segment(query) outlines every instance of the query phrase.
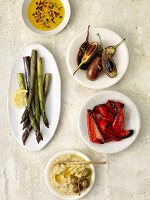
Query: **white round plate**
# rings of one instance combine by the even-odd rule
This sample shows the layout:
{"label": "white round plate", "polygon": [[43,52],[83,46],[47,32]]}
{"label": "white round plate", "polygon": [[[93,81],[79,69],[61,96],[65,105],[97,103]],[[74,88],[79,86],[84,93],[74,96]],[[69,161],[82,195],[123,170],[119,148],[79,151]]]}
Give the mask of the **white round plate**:
{"label": "white round plate", "polygon": [[89,193],[93,186],[95,181],[95,170],[93,165],[91,164],[89,165],[91,169],[92,174],[91,179],[90,185],[89,186],[86,190],[82,191],[80,197],[77,193],[77,195],[64,195],[60,193],[52,187],[49,179],[49,172],[50,174],[49,169],[50,167],[52,162],[60,156],[64,155],[73,154],[74,154],[81,157],[82,158],[88,161],[90,161],[90,159],[84,154],[78,151],[72,150],[64,150],[66,151],[62,151],[57,154],[50,159],[45,169],[45,178],[46,184],[48,188],[51,192],[54,195],[61,199],[70,200],[74,200],[79,199],[83,197],[87,194]]}
{"label": "white round plate", "polygon": [[[82,108],[79,115],[78,122],[78,126],[81,137],[86,145],[90,147],[92,149],[98,152],[105,153],[116,153],[121,151],[127,148],[134,142],[138,135],[140,130],[141,122],[140,115],[136,106],[127,96],[121,93],[114,91],[101,91],[89,99]],[[134,131],[133,135],[130,137],[122,140],[118,142],[111,142],[103,144],[99,144],[93,143],[89,140],[88,134],[87,123],[87,109],[93,109],[93,107],[99,104],[102,104],[107,102],[107,100],[114,100],[122,102],[125,105],[123,109],[124,110],[125,118],[125,129],[133,129]]]}
{"label": "white round plate", "polygon": [[[60,113],[61,107],[61,82],[59,73],[57,65],[55,60],[52,54],[43,46],[39,44],[34,44],[23,49],[18,58],[11,73],[9,85],[8,96],[8,114],[10,126],[14,137],[17,141],[20,144],[25,148],[30,151],[38,151],[42,149],[52,138],[56,130],[59,120]],[[12,97],[15,91],[19,89],[18,83],[17,80],[17,73],[24,73],[24,69],[23,58],[25,56],[30,56],[33,49],[37,50],[38,51],[38,55],[43,58],[43,74],[47,73],[51,73],[52,75],[52,79],[51,79],[49,91],[46,102],[46,111],[48,119],[50,124],[49,128],[45,127],[41,118],[41,131],[43,136],[43,140],[39,144],[37,143],[35,135],[33,131],[30,133],[29,137],[26,142],[25,147],[22,143],[22,133],[24,132],[22,129],[22,124],[20,124],[22,113],[23,115],[24,109],[16,109],[13,104],[12,101]]]}
{"label": "white round plate", "polygon": [[[116,77],[112,78],[108,77],[103,71],[102,73],[97,80],[93,81],[88,80],[86,76],[86,71],[82,70],[78,70],[78,72],[73,76],[73,73],[77,67],[77,54],[81,45],[85,40],[87,34],[87,30],[85,30],[73,38],[73,39],[70,43],[67,52],[67,63],[68,69],[70,73],[77,82],[82,85],[88,88],[95,89],[102,89],[107,88],[115,84],[122,78],[126,71],[128,66],[129,58],[128,50],[126,45],[124,41],[119,47],[118,47],[114,56],[115,57],[113,57],[117,67],[118,74]],[[100,34],[103,44],[105,47],[115,45],[119,43],[122,39],[119,35],[112,31],[108,29],[104,28],[90,28],[89,41],[90,42],[94,42],[94,41],[99,43],[99,40],[97,34],[98,33]]]}
{"label": "white round plate", "polygon": [[65,27],[68,23],[69,19],[70,19],[71,11],[70,5],[68,0],[61,0],[62,4],[63,3],[65,11],[65,15],[63,20],[61,24],[59,26],[54,29],[48,31],[44,31],[40,30],[33,26],[31,22],[29,21],[28,14],[28,8],[31,1],[32,0],[24,0],[22,8],[22,17],[25,24],[29,29],[35,33],[40,35],[43,36],[51,36],[56,34],[65,28]]}

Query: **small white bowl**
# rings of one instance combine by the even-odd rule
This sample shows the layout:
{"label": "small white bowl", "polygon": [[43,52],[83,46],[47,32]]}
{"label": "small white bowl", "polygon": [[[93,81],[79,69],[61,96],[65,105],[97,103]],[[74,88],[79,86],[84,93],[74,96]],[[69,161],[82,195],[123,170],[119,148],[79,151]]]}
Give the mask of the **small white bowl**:
{"label": "small white bowl", "polygon": [[92,173],[91,180],[89,187],[86,190],[82,191],[80,197],[77,193],[77,195],[64,195],[60,193],[51,186],[49,178],[49,169],[53,161],[58,158],[58,157],[63,155],[74,154],[81,157],[82,158],[88,161],[90,161],[90,159],[84,154],[78,151],[72,150],[64,150],[66,151],[62,151],[52,157],[49,161],[45,169],[45,178],[46,184],[48,188],[51,192],[52,194],[61,199],[70,200],[74,200],[79,199],[86,195],[88,193],[89,193],[93,186],[95,181],[95,170],[93,165],[91,164],[89,165],[91,169],[91,175]]}
{"label": "small white bowl", "polygon": [[[78,71],[73,77],[73,72],[76,70],[77,66],[77,54],[82,43],[85,41],[87,33],[87,29],[74,37],[70,43],[67,51],[67,55],[66,57],[68,69],[71,75],[78,83],[85,87],[93,89],[102,89],[107,88],[115,84],[119,81],[121,80],[127,69],[129,60],[129,55],[127,47],[124,41],[119,47],[118,47],[114,56],[113,57],[117,67],[118,74],[116,77],[112,78],[108,77],[104,72],[101,73],[97,80],[93,81],[90,81],[86,76],[86,71],[82,70],[78,70]],[[106,47],[118,44],[122,39],[118,34],[108,29],[104,28],[90,28],[89,37],[89,42],[98,42],[99,44],[99,37],[98,39],[97,33],[99,33],[101,37],[103,45]]]}
{"label": "small white bowl", "polygon": [[25,24],[29,29],[35,33],[40,35],[43,36],[51,36],[56,34],[65,28],[66,24],[67,25],[70,18],[71,10],[70,5],[68,0],[61,0],[61,1],[63,4],[65,10],[65,14],[64,18],[62,22],[59,26],[54,29],[47,31],[40,30],[35,27],[29,20],[28,15],[28,8],[31,0],[24,0],[22,8],[22,17]]}
{"label": "small white bowl", "polygon": [[[89,98],[91,99],[89,99],[83,106],[79,114],[78,123],[78,127],[80,135],[84,143],[90,148],[98,152],[103,153],[116,153],[124,150],[128,148],[136,139],[139,133],[141,124],[141,121],[139,112],[136,106],[129,97],[119,92],[113,91],[102,91]],[[133,135],[128,138],[122,140],[117,142],[111,142],[103,144],[99,144],[93,143],[90,140],[88,135],[87,120],[87,109],[93,109],[93,107],[99,104],[103,104],[107,102],[107,100],[114,100],[122,102],[125,105],[123,111],[124,109],[125,119],[125,129],[133,129],[134,131]]]}

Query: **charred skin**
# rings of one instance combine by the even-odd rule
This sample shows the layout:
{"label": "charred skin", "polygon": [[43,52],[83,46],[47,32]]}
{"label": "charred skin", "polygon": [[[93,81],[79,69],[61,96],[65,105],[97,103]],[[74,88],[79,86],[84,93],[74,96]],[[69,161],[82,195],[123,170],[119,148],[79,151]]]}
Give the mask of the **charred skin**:
{"label": "charred skin", "polygon": [[93,81],[97,79],[99,75],[102,70],[102,67],[101,58],[98,54],[94,59],[89,65],[87,70],[86,75],[88,79]]}
{"label": "charred skin", "polygon": [[29,116],[23,123],[23,127],[22,130],[23,130],[27,127],[29,126],[30,122]]}
{"label": "charred skin", "polygon": [[[78,53],[77,57],[77,61],[78,65],[80,64],[84,54],[89,44],[89,43],[84,42],[81,46]],[[83,69],[83,68],[82,67],[82,69]]]}
{"label": "charred skin", "polygon": [[25,146],[26,141],[29,136],[30,132],[32,129],[32,125],[30,123],[30,126],[26,128],[22,136],[22,141]]}
{"label": "charred skin", "polygon": [[24,66],[25,76],[25,80],[27,88],[28,92],[29,91],[30,81],[30,67],[31,57],[29,56],[25,56],[27,57],[23,57]]}
{"label": "charred skin", "polygon": [[[100,129],[94,116],[92,113],[93,112],[89,109],[88,108],[87,112],[93,120],[96,128],[98,132],[99,137],[98,139],[102,145],[103,143],[104,145],[104,139],[101,133]],[[97,135],[97,134],[96,133],[96,135]]]}
{"label": "charred skin", "polygon": [[90,44],[89,45],[85,52],[83,56],[80,64],[77,68],[73,74],[74,76],[76,72],[80,69],[83,69],[81,68],[85,66],[85,65],[90,63],[97,53],[99,49],[99,44],[96,42],[94,42]]}
{"label": "charred skin", "polygon": [[89,38],[89,32],[90,24],[88,27],[86,39],[84,43],[80,46],[79,51],[77,55],[77,60],[78,66],[80,64],[83,56],[89,44],[89,40],[88,42]]}
{"label": "charred skin", "polygon": [[82,59],[82,62],[86,62],[83,64],[85,64],[89,63],[96,54],[98,51],[98,47],[99,47],[98,43],[94,42],[92,42],[88,47]]}
{"label": "charred skin", "polygon": [[102,59],[101,57],[102,61],[102,66],[106,74],[111,78],[113,78],[117,76],[117,70],[116,65],[114,61],[110,55],[104,50],[102,53]]}
{"label": "charred skin", "polygon": [[135,130],[128,130],[126,131],[125,129],[123,132],[122,130],[121,138],[123,138],[124,139],[129,137],[133,135],[134,131]]}
{"label": "charred skin", "polygon": [[105,48],[108,53],[109,53],[111,57],[114,56],[115,53],[117,48],[125,41],[125,37],[122,41],[117,44],[113,46],[109,46]]}

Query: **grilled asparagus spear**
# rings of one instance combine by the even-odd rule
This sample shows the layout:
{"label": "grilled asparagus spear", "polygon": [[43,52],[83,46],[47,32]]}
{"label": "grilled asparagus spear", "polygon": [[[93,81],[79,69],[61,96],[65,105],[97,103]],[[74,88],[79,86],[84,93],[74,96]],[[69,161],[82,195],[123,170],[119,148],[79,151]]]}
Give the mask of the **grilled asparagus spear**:
{"label": "grilled asparagus spear", "polygon": [[22,116],[20,124],[21,123],[22,123],[27,119],[29,115],[28,110],[26,107],[25,109]]}
{"label": "grilled asparagus spear", "polygon": [[29,94],[27,104],[27,106],[22,116],[21,123],[25,121],[28,116],[28,113],[30,109],[31,105],[34,95],[35,84],[36,74],[37,58],[37,52],[36,50],[32,50],[31,60],[30,73],[30,79]]}
{"label": "grilled asparagus spear", "polygon": [[51,78],[51,74],[50,73],[46,73],[44,77],[44,89],[45,99],[48,93],[48,90],[50,83]]}
{"label": "grilled asparagus spear", "polygon": [[42,140],[43,140],[43,137],[40,131],[39,130],[38,126],[37,126],[35,117],[33,113],[32,109],[30,109],[29,112],[30,121],[33,129],[34,129],[36,137],[36,139],[38,143]]}
{"label": "grilled asparagus spear", "polygon": [[23,122],[23,126],[22,130],[24,130],[27,126],[28,128],[30,124],[30,120],[28,115],[28,118]]}
{"label": "grilled asparagus spear", "polygon": [[30,133],[30,132],[32,129],[33,128],[35,132],[37,142],[39,143],[42,139],[43,141],[43,137],[40,131],[39,130],[38,126],[37,126],[35,117],[33,113],[32,109],[30,109],[29,114],[30,124],[25,130],[25,131],[22,136],[22,140],[24,145],[25,145],[25,143]]}
{"label": "grilled asparagus spear", "polygon": [[36,120],[37,125],[39,128],[40,130],[40,106],[39,102],[38,89],[38,84],[37,79],[36,77],[35,88],[34,103],[35,118]]}
{"label": "grilled asparagus spear", "polygon": [[[24,68],[25,74],[25,81],[27,90],[29,91],[30,81],[30,65],[31,57],[29,56],[25,56],[27,57],[23,57]],[[24,113],[26,114],[26,118],[24,122],[23,123],[23,130],[30,125],[30,121],[29,116],[27,111]],[[28,91],[27,96],[28,98],[29,93]]]}
{"label": "grilled asparagus spear", "polygon": [[48,79],[47,77],[46,80],[44,77],[44,85],[46,85],[48,86],[44,88],[44,93],[45,101],[46,103],[46,100],[48,93],[50,85],[50,78],[52,75],[48,73],[47,73],[44,75],[49,74],[50,75]]}
{"label": "grilled asparagus spear", "polygon": [[21,90],[26,88],[24,78],[24,74],[23,73],[19,73],[17,74],[17,78],[19,86],[19,87]]}
{"label": "grilled asparagus spear", "polygon": [[[45,85],[44,90],[44,92],[45,100],[48,94],[49,87],[50,83],[50,78],[51,74],[45,74],[44,81],[44,87]],[[26,128],[22,136],[22,139],[24,146],[27,139],[28,138],[30,133],[32,129],[32,125],[30,125],[30,126]]]}
{"label": "grilled asparagus spear", "polygon": [[[19,87],[21,90],[26,89],[24,78],[24,74],[23,73],[19,73],[17,74],[17,78],[19,86]],[[27,98],[25,99],[26,101],[27,104]]]}
{"label": "grilled asparagus spear", "polygon": [[37,69],[38,85],[38,92],[40,104],[40,109],[44,124],[49,128],[49,123],[46,115],[45,108],[45,100],[44,95],[43,82],[42,78],[43,76],[43,72],[42,59],[39,57],[37,57]]}
{"label": "grilled asparagus spear", "polygon": [[29,127],[26,128],[22,136],[22,141],[25,146],[25,143],[27,139],[28,138],[30,133],[32,129],[32,125],[30,123]]}
{"label": "grilled asparagus spear", "polygon": [[29,94],[27,108],[29,112],[30,108],[34,95],[35,83],[36,78],[37,62],[37,52],[36,50],[32,50],[31,62],[30,71],[30,79]]}
{"label": "grilled asparagus spear", "polygon": [[[36,120],[33,113],[32,108],[31,106],[28,112],[31,124],[35,132],[36,138],[38,143],[41,141],[39,140],[43,140],[42,134],[40,132],[36,123]],[[25,86],[24,82],[24,78],[21,74],[21,80],[19,77],[18,82],[20,89],[26,89],[25,87],[23,88],[23,86]]]}
{"label": "grilled asparagus spear", "polygon": [[27,88],[28,92],[29,91],[30,81],[30,67],[31,57],[29,56],[25,56],[27,57],[23,57],[24,66],[25,76],[25,80]]}

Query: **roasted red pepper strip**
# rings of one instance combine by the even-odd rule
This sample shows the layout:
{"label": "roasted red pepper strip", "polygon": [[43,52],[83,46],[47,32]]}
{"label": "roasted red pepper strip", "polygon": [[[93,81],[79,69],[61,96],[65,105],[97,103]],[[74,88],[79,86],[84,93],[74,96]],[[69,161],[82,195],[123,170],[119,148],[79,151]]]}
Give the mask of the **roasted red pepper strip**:
{"label": "roasted red pepper strip", "polygon": [[108,134],[106,130],[105,132],[102,133],[105,140],[105,142],[112,141],[120,141],[121,139],[116,137],[109,133]]}
{"label": "roasted red pepper strip", "polygon": [[118,137],[120,135],[110,126],[108,126],[105,131],[109,134],[110,134],[115,137]]}
{"label": "roasted red pepper strip", "polygon": [[124,107],[124,104],[120,102],[116,102],[112,100],[108,100],[106,104],[106,105],[111,112],[115,115],[119,112],[118,111]]}
{"label": "roasted red pepper strip", "polygon": [[87,119],[88,131],[89,137],[91,142],[100,143],[104,143],[104,139],[101,133],[95,118],[91,110],[87,110]]}
{"label": "roasted red pepper strip", "polygon": [[110,100],[108,100],[106,104],[109,110],[115,115],[117,114],[117,109],[114,101]]}
{"label": "roasted red pepper strip", "polygon": [[108,126],[110,127],[107,127],[105,131],[109,134],[110,134],[116,138],[119,139],[123,139],[131,136],[132,134],[133,136],[133,130],[120,130],[122,129],[119,130],[118,128],[117,133],[112,127]]}
{"label": "roasted red pepper strip", "polygon": [[108,139],[104,142],[107,143],[112,141],[116,141],[114,142],[119,141],[122,140],[120,138],[112,137]]}
{"label": "roasted red pepper strip", "polygon": [[102,133],[105,132],[106,128],[110,125],[108,121],[103,119],[100,119],[98,123],[99,126]]}
{"label": "roasted red pepper strip", "polygon": [[107,114],[108,110],[107,106],[104,104],[100,104],[96,106],[95,106],[93,110],[98,113],[102,115],[103,116],[109,115]]}
{"label": "roasted red pepper strip", "polygon": [[104,123],[104,119],[103,122],[102,120],[100,124],[102,129],[103,129],[102,134],[105,140],[105,142],[109,139],[113,140],[114,141],[119,141],[120,140],[119,136],[118,138],[115,132],[112,128],[107,122],[107,125],[105,121]]}
{"label": "roasted red pepper strip", "polygon": [[113,124],[112,128],[117,132],[119,131],[119,133],[121,129],[122,131],[124,127],[124,114],[122,109],[119,109],[118,113]]}
{"label": "roasted red pepper strip", "polygon": [[117,106],[119,106],[121,109],[124,108],[124,104],[120,102],[116,102]]}
{"label": "roasted red pepper strip", "polygon": [[134,131],[132,130],[121,130],[120,134],[120,138],[125,139],[123,138],[127,138],[133,135]]}
{"label": "roasted red pepper strip", "polygon": [[99,118],[96,112],[92,110],[91,111],[93,116],[97,123],[98,123],[99,119]]}
{"label": "roasted red pepper strip", "polygon": [[115,119],[109,116],[102,117],[103,120],[107,120],[109,123],[110,124],[112,125],[113,124]]}
{"label": "roasted red pepper strip", "polygon": [[107,104],[101,104],[96,106],[95,106],[93,110],[95,111],[93,112],[97,112],[96,113],[101,115],[103,117],[108,121],[111,123],[115,122],[114,121],[114,118],[111,112],[109,111],[107,106],[105,105]]}

